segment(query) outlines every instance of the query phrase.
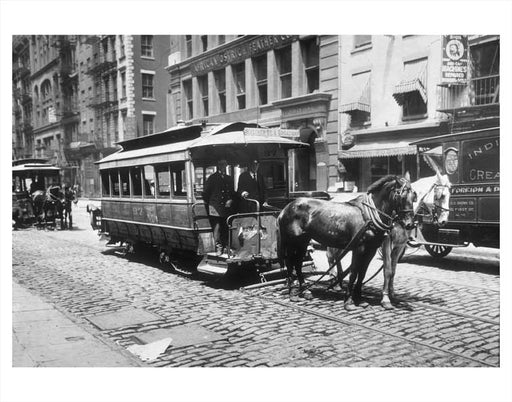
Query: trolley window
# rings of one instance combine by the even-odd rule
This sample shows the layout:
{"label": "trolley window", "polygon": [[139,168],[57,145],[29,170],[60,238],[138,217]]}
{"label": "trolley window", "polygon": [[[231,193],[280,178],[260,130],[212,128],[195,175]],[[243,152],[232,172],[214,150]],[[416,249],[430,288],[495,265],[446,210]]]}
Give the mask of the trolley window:
{"label": "trolley window", "polygon": [[114,170],[110,171],[110,178],[112,189],[112,195],[115,196],[119,196],[120,194],[119,175],[117,170]]}
{"label": "trolley window", "polygon": [[130,167],[130,172],[132,187],[132,196],[137,197],[141,197],[142,195],[142,183],[141,168],[139,167],[132,167],[131,169]]}
{"label": "trolley window", "polygon": [[155,171],[152,165],[146,165],[143,169],[144,194],[145,198],[154,198],[155,196]]}
{"label": "trolley window", "polygon": [[105,197],[109,197],[110,195],[110,185],[109,172],[105,171],[102,171],[101,174],[102,191],[102,195]]}
{"label": "trolley window", "polygon": [[126,168],[122,168],[124,169],[120,169],[120,180],[121,196],[124,197],[129,197],[130,195],[129,174],[129,170]]}
{"label": "trolley window", "polygon": [[206,181],[210,175],[214,173],[216,169],[215,166],[210,166],[206,167],[203,166],[199,167],[195,167],[194,178],[194,194],[196,199],[202,199],[204,188]]}
{"label": "trolley window", "polygon": [[170,198],[170,182],[169,165],[161,165],[155,167],[156,174],[157,180],[157,197],[162,198]]}
{"label": "trolley window", "polygon": [[172,195],[176,197],[184,197],[187,195],[186,182],[186,178],[185,163],[178,163],[176,164],[171,164],[170,168],[171,174],[172,191]]}

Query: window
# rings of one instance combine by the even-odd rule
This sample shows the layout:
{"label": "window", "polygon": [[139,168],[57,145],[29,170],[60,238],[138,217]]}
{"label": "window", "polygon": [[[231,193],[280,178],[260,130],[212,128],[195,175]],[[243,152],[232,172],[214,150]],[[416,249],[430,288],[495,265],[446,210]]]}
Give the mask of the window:
{"label": "window", "polygon": [[306,76],[306,85],[307,93],[312,93],[319,89],[319,47],[316,38],[310,40],[302,42],[302,53],[304,64]]}
{"label": "window", "polygon": [[125,56],[125,48],[124,39],[124,35],[120,35],[119,37],[120,45],[120,58],[126,57]]}
{"label": "window", "polygon": [[354,38],[354,49],[355,49],[371,44],[371,40],[372,36],[370,35],[355,35]]}
{"label": "window", "polygon": [[143,170],[144,190],[144,196],[148,198],[154,198],[155,196],[155,172],[153,166],[147,165],[148,166],[144,166]]}
{"label": "window", "polygon": [[170,182],[169,165],[160,165],[155,167],[155,171],[157,179],[157,198],[170,198]]}
{"label": "window", "polygon": [[245,109],[245,63],[241,63],[233,66],[233,74],[235,83],[236,91],[237,104],[238,110]]}
{"label": "window", "polygon": [[117,101],[118,97],[117,90],[117,74],[113,74],[112,77],[112,89],[113,101]]}
{"label": "window", "polygon": [[143,134],[144,136],[149,135],[154,133],[154,120],[155,116],[150,114],[144,114],[143,112]]}
{"label": "window", "polygon": [[192,87],[192,82],[190,79],[188,80],[183,81],[183,90],[185,102],[186,110],[186,117],[184,117],[188,120],[193,118],[193,108]]}
{"label": "window", "polygon": [[187,195],[186,186],[186,178],[185,163],[177,163],[171,165],[170,169],[171,175],[172,191],[172,195],[178,197],[182,197]]}
{"label": "window", "polygon": [[252,63],[258,91],[258,104],[263,105],[267,104],[267,58],[266,53],[265,55],[257,58],[253,59]]}
{"label": "window", "polygon": [[141,197],[142,195],[142,182],[141,171],[140,167],[132,167],[131,169],[130,167],[130,172],[132,188],[132,193],[131,191],[132,196]]}
{"label": "window", "polygon": [[423,99],[420,95],[418,91],[414,91],[410,93],[404,98],[403,111],[403,117],[420,117],[424,116],[427,112],[427,106]]}
{"label": "window", "polygon": [[214,72],[214,77],[216,90],[218,95],[219,113],[226,113],[226,93],[225,70],[223,69]]}
{"label": "window", "polygon": [[149,57],[153,58],[154,57],[153,48],[153,36],[151,35],[142,35],[141,38],[141,56],[145,57]]}
{"label": "window", "polygon": [[276,56],[279,76],[280,82],[280,98],[286,98],[291,97],[292,93],[291,88],[292,69],[291,62],[291,47],[289,46],[276,51]]}
{"label": "window", "polygon": [[110,172],[110,178],[112,193],[113,196],[119,196],[120,194],[119,178],[118,171],[115,170]]}
{"label": "window", "polygon": [[142,97],[145,98],[153,99],[154,98],[153,87],[153,74],[147,74],[143,73],[142,76]]}
{"label": "window", "polygon": [[105,101],[107,101],[107,103],[110,99],[109,84],[109,78],[108,76],[104,78],[104,85]]}
{"label": "window", "polygon": [[219,35],[218,38],[218,45],[221,45],[225,43],[225,35]]}
{"label": "window", "polygon": [[499,103],[500,73],[499,67],[500,63],[500,41],[494,41],[478,45],[474,45],[470,47],[471,57],[470,101],[472,105],[478,105],[495,104]]}
{"label": "window", "polygon": [[191,35],[187,35],[185,36],[186,48],[186,57],[188,58],[192,56],[192,37]]}
{"label": "window", "polygon": [[394,100],[402,107],[402,120],[409,120],[427,117],[427,58],[409,61],[404,63],[404,69],[400,80],[395,86],[393,93]]}
{"label": "window", "polygon": [[125,99],[126,97],[126,73],[124,70],[122,73],[121,71],[121,76],[122,94],[122,98]]}
{"label": "window", "polygon": [[101,174],[102,192],[102,196],[107,197],[111,196],[110,195],[110,186],[109,173],[106,171],[102,171]]}
{"label": "window", "polygon": [[209,112],[208,93],[208,75],[205,75],[197,77],[200,96],[201,97],[202,113],[203,116],[208,116]]}
{"label": "window", "polygon": [[129,197],[130,195],[129,171],[129,169],[127,168],[123,168],[121,169],[120,170],[120,180],[121,196],[124,197]]}
{"label": "window", "polygon": [[208,47],[208,37],[207,35],[203,35],[201,36],[202,50],[203,52],[207,51]]}

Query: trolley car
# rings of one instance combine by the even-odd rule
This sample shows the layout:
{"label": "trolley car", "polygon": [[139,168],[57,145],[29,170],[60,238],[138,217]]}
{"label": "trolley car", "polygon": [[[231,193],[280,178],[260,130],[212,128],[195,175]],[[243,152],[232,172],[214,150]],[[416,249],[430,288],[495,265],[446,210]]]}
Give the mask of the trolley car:
{"label": "trolley car", "polygon": [[[238,122],[226,124],[198,124],[174,127],[163,132],[120,142],[121,150],[98,161],[100,171],[102,192],[101,205],[101,232],[111,238],[109,243],[124,244],[128,251],[133,251],[140,243],[151,244],[159,250],[160,261],[179,271],[197,270],[207,274],[222,275],[233,269],[252,267],[269,270],[277,260],[276,241],[276,219],[278,212],[290,199],[288,175],[288,150],[308,145],[288,138],[296,130],[287,130],[263,128],[258,125]],[[212,229],[202,196],[203,187],[209,175],[215,171],[216,162],[221,159],[228,160],[228,172],[236,181],[242,168],[255,158],[260,160],[259,174],[263,174],[268,194],[268,201],[275,209],[263,211],[258,204],[255,213],[236,213],[228,218],[229,232],[229,249],[224,255],[216,253]]]}
{"label": "trolley car", "polygon": [[430,138],[415,142],[419,152],[431,152],[437,150],[441,153],[443,168],[452,183],[450,201],[450,215],[448,223],[445,227],[440,228],[430,222],[423,222],[422,229],[418,231],[415,243],[425,245],[428,252],[435,257],[444,257],[455,247],[463,247],[471,243],[477,246],[499,248],[500,194],[500,148],[499,127],[465,132],[456,133]]}
{"label": "trolley car", "polygon": [[12,208],[13,220],[18,224],[25,224],[30,223],[35,219],[32,202],[31,195],[35,190],[45,190],[52,185],[60,185],[61,181],[59,168],[48,163],[47,159],[30,158],[32,159],[21,159],[12,162]]}

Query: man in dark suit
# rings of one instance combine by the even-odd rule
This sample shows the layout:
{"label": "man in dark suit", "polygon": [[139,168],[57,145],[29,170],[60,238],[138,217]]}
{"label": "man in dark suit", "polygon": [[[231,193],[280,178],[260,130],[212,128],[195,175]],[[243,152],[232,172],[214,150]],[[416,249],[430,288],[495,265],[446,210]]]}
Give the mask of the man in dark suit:
{"label": "man in dark suit", "polygon": [[[268,206],[267,201],[266,187],[265,186],[263,175],[258,173],[259,167],[259,160],[253,160],[250,165],[248,170],[240,175],[237,190],[238,194],[244,199],[256,199],[260,204],[260,208]],[[257,210],[255,204],[247,200],[242,204],[243,212],[253,212]]]}
{"label": "man in dark suit", "polygon": [[204,199],[210,219],[213,230],[214,239],[216,244],[216,250],[218,254],[222,254],[228,246],[228,228],[226,220],[229,215],[233,213],[232,206],[235,197],[234,186],[234,182],[232,177],[226,174],[227,161],[223,159],[218,161],[217,166],[217,171],[207,178],[203,195]]}

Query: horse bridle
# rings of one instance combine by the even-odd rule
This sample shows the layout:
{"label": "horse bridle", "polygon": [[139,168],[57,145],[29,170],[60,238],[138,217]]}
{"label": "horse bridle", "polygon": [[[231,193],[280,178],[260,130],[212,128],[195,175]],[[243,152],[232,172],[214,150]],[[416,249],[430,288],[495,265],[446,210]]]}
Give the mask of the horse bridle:
{"label": "horse bridle", "polygon": [[[444,184],[433,183],[429,191],[425,193],[419,202],[418,211],[422,208],[426,209],[429,215],[431,215],[434,221],[437,221],[438,215],[438,211],[440,210],[444,212],[450,212],[450,208],[446,208],[436,203],[436,197],[434,192],[434,202],[432,210],[424,201],[427,195],[435,189],[439,187],[448,188],[448,190],[451,186]],[[424,215],[416,212],[417,215]]]}

